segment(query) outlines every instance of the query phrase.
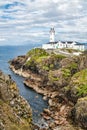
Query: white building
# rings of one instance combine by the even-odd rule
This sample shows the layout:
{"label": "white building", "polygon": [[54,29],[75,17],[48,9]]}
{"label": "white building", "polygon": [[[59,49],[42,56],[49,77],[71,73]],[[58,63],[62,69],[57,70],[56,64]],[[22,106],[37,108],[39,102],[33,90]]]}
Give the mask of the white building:
{"label": "white building", "polygon": [[57,44],[57,48],[61,48],[74,49],[78,50],[83,51],[87,49],[87,45],[86,44],[82,44],[78,42],[70,41],[63,42],[61,41],[60,43],[60,40]]}
{"label": "white building", "polygon": [[55,32],[54,28],[51,28],[50,33],[50,42],[42,45],[42,48],[47,49],[54,49],[63,48],[74,49],[78,50],[83,51],[87,49],[87,44],[82,44],[78,42],[70,41],[68,41],[64,42],[66,41],[61,41],[55,42]]}
{"label": "white building", "polygon": [[55,42],[55,38],[54,40],[55,36],[55,32],[54,28],[51,28],[50,31],[50,43],[54,43]]}

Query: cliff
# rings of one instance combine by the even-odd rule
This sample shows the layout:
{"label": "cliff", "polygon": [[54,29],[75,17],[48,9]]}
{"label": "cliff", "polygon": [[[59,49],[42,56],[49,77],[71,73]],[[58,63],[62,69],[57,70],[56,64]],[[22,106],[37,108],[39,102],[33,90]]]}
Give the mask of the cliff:
{"label": "cliff", "polygon": [[23,97],[19,95],[19,91],[16,84],[11,78],[9,75],[7,75],[3,74],[0,70],[0,130],[22,130],[20,129],[25,130],[32,130],[32,112],[30,106],[27,102]]}
{"label": "cliff", "polygon": [[[45,119],[49,122],[50,120],[49,127],[50,128],[54,130],[54,128],[60,126],[61,130],[65,129],[66,128],[67,130],[74,129],[87,129],[87,111],[86,107],[87,91],[87,53],[84,53],[78,56],[68,55],[68,56],[60,54],[55,54],[53,51],[49,53],[46,51],[42,49],[38,48],[30,50],[25,56],[19,56],[11,61],[10,62],[10,67],[15,73],[23,76],[27,78],[25,79],[24,83],[25,85],[32,88],[39,93],[43,94],[44,95],[44,99],[48,98],[49,100],[49,110],[45,110],[42,114]],[[71,123],[69,121],[71,118],[77,127],[73,127]],[[80,109],[82,104],[86,104],[82,108],[82,109],[79,114],[79,109]],[[79,119],[81,116],[81,120]],[[63,127],[64,124],[64,128]]]}

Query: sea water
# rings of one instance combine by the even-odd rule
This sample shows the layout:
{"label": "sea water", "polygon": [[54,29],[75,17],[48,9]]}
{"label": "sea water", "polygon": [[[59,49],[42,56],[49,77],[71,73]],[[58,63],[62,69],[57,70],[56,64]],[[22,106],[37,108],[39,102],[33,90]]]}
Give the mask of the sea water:
{"label": "sea water", "polygon": [[6,74],[7,74],[11,75],[12,79],[16,82],[19,89],[20,93],[29,103],[33,111],[33,121],[36,123],[40,122],[41,118],[40,113],[44,110],[42,109],[47,108],[48,104],[47,105],[47,101],[44,101],[42,95],[38,94],[34,91],[33,90],[28,88],[29,87],[24,86],[23,82],[24,78],[19,76],[15,74],[10,70],[8,61],[20,55],[24,55],[25,54],[31,49],[35,47],[39,47],[39,45],[35,46],[37,45],[28,45],[26,46],[0,46],[0,70],[1,70]]}

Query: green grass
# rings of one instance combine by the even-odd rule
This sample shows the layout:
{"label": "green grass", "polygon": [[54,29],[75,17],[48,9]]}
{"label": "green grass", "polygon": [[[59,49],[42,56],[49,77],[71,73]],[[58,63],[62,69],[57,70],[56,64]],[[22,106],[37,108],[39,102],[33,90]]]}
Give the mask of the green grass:
{"label": "green grass", "polygon": [[30,58],[30,60],[26,61],[26,66],[30,68],[31,70],[35,70],[37,67],[38,66],[42,69],[48,71],[54,69],[55,69],[55,62],[58,62],[64,58],[66,57],[62,55],[50,54],[48,54],[44,49],[38,48],[36,48],[31,50],[27,53],[28,58],[29,56]]}
{"label": "green grass", "polygon": [[36,58],[36,62],[40,63],[41,62],[46,59],[50,57],[48,56],[41,56]]}
{"label": "green grass", "polygon": [[51,58],[52,57],[56,59],[62,60],[62,59],[66,58],[66,56],[59,54],[53,54],[55,53],[51,54]]}
{"label": "green grass", "polygon": [[87,84],[82,84],[84,85],[80,85],[78,89],[76,90],[78,90],[78,94],[77,95],[79,96],[83,95],[87,95]]}
{"label": "green grass", "polygon": [[42,57],[40,56],[48,56],[49,55],[44,49],[40,48],[36,48],[31,50],[27,53],[27,56],[31,56],[29,57],[33,56],[37,57],[36,56]]}
{"label": "green grass", "polygon": [[69,78],[71,75],[71,71],[69,69],[65,68],[62,69],[63,77],[65,78]]}
{"label": "green grass", "polygon": [[44,65],[42,68],[43,68],[43,70],[49,71],[50,70],[49,67]]}
{"label": "green grass", "polygon": [[73,69],[77,69],[78,68],[78,64],[73,62],[74,63],[69,64],[68,68],[71,70]]}
{"label": "green grass", "polygon": [[85,69],[77,73],[73,76],[73,82],[74,86],[78,86],[76,87],[77,89],[77,95],[80,96],[87,95],[87,69]]}
{"label": "green grass", "polygon": [[27,53],[28,58],[29,56],[30,58],[30,60],[28,61],[26,61],[26,66],[30,66],[35,67],[36,65],[36,63],[43,62],[41,61],[49,56],[49,55],[44,49],[38,48],[36,48],[31,50]]}

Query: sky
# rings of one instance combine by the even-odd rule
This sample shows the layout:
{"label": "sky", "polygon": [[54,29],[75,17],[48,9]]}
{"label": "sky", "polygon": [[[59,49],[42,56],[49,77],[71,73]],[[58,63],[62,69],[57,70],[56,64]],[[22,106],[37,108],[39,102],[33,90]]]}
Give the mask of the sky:
{"label": "sky", "polygon": [[51,27],[54,27],[55,29],[55,39],[56,41],[60,40],[65,41],[75,41],[85,43],[87,42],[87,0],[0,0],[0,45],[20,45],[31,44],[44,43],[49,42],[49,31]]}

